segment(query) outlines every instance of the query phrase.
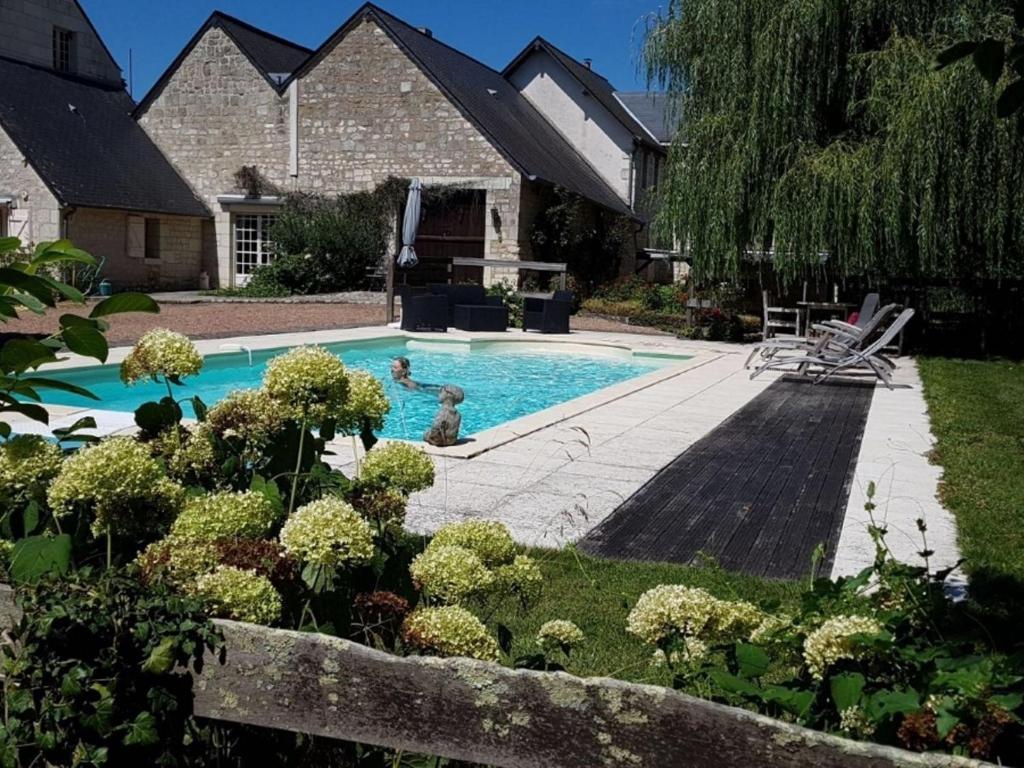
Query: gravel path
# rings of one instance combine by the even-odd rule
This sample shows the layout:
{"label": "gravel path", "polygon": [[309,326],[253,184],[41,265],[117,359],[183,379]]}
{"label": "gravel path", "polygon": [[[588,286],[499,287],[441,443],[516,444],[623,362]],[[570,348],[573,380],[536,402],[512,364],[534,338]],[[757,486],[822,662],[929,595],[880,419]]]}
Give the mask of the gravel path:
{"label": "gravel path", "polygon": [[[231,303],[211,303],[189,304],[164,303],[158,315],[136,313],[111,317],[108,339],[112,346],[133,344],[146,331],[156,328],[168,328],[197,339],[383,325],[385,318],[384,306],[363,304]],[[43,316],[28,315],[0,327],[4,333],[49,333],[56,329],[59,315],[67,313],[86,315],[90,308],[76,305],[66,305]],[[667,335],[660,331],[619,323],[603,318],[582,316],[572,318],[572,329],[579,330]]]}

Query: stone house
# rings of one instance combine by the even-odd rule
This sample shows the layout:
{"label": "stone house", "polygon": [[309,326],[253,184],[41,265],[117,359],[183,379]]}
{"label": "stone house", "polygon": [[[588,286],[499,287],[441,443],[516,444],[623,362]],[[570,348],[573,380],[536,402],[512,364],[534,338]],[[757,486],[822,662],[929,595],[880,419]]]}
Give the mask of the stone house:
{"label": "stone house", "polygon": [[204,222],[211,214],[131,115],[135,105],[125,89],[119,68],[76,0],[0,0],[0,234],[17,236],[28,244],[68,237],[103,260],[102,273],[121,288],[133,286],[162,287],[194,286],[201,266]]}
{"label": "stone house", "polygon": [[[465,193],[454,211],[425,216],[417,249],[430,277],[480,277],[446,268],[453,255],[514,259],[530,257],[529,233],[545,187],[560,185],[607,209],[633,216],[628,200],[507,77],[374,6],[367,3],[313,52],[220,13],[213,14],[137,107],[137,120],[213,212],[216,232],[216,273],[220,286],[243,284],[254,267],[269,260],[265,233],[282,201],[280,192],[305,191],[332,195],[373,188],[391,176],[420,178],[427,185],[455,185]],[[255,165],[275,192],[255,196],[239,188],[235,177],[242,165]]]}
{"label": "stone house", "polygon": [[618,92],[610,82],[593,69],[590,59],[578,61],[542,37],[537,37],[505,67],[503,74],[594,167],[602,177],[633,210],[641,211],[646,194],[657,186],[672,137],[665,108],[667,101],[652,94]]}

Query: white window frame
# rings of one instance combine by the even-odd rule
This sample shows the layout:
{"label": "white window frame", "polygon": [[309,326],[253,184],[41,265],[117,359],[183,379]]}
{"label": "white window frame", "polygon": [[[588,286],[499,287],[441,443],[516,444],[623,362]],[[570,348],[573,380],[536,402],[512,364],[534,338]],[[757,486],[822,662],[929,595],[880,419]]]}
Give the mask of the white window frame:
{"label": "white window frame", "polygon": [[[256,267],[269,265],[273,259],[273,251],[268,232],[277,217],[277,212],[235,212],[231,217],[232,267],[233,280],[236,287],[245,287]],[[239,227],[243,223],[251,223],[251,226]]]}

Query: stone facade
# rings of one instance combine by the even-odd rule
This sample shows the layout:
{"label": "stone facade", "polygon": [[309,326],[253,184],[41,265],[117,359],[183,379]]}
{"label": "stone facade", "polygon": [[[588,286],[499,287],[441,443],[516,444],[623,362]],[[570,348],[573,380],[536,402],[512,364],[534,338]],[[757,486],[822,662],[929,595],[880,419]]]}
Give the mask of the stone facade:
{"label": "stone facade", "polygon": [[85,77],[117,83],[121,82],[121,71],[112,59],[86,18],[73,0],[0,0],[0,55],[46,67],[53,66],[53,27],[72,32],[71,71]]}
{"label": "stone facade", "polygon": [[[116,290],[133,289],[194,289],[198,287],[198,276],[202,266],[202,219],[185,217],[132,214],[124,211],[93,209],[77,209],[67,217],[67,235],[78,247],[105,261],[102,274],[112,280]],[[158,237],[150,244],[155,246],[154,259],[144,255],[144,250],[136,255],[129,246],[129,220],[134,217],[145,218],[158,222]]]}
{"label": "stone facade", "polygon": [[232,213],[269,212],[239,203],[221,204],[217,197],[239,192],[233,176],[242,165],[256,165],[264,178],[283,191],[306,191],[332,195],[371,189],[391,176],[419,177],[427,184],[458,184],[486,191],[485,257],[519,258],[525,223],[520,216],[522,177],[373,20],[359,23],[293,86],[297,105],[297,174],[290,175],[290,94],[278,95],[227,35],[217,27],[209,29],[140,117],[140,124],[215,213],[217,283],[230,286],[233,277],[231,231]]}
{"label": "stone facade", "polygon": [[61,209],[56,199],[33,168],[29,166],[24,157],[4,130],[0,127],[0,197],[10,197],[13,201],[7,224],[8,235],[19,237],[25,245],[57,239],[61,236]]}

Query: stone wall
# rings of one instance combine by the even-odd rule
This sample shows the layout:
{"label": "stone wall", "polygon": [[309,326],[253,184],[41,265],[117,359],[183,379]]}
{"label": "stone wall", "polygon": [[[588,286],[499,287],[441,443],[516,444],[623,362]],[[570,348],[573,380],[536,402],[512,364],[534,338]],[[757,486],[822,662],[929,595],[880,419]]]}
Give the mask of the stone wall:
{"label": "stone wall", "polygon": [[121,71],[109,55],[98,37],[72,0],[0,0],[0,54],[46,67],[53,66],[53,26],[73,32],[72,69],[76,74],[117,83],[121,82]]}
{"label": "stone wall", "polygon": [[10,213],[8,232],[12,236],[18,237],[26,244],[58,239],[61,232],[61,214],[58,202],[35,171],[28,165],[23,156],[5,131],[0,127],[0,196],[8,196],[14,199],[14,207]]}
{"label": "stone wall", "polygon": [[224,31],[214,26],[206,32],[186,60],[140,117],[139,123],[198,194],[215,210],[217,195],[239,191],[233,177],[243,165],[255,165],[267,180],[281,187],[288,187],[288,99],[278,95]]}
{"label": "stone wall", "polygon": [[356,25],[299,83],[299,161],[300,183],[304,188],[329,193],[371,188],[389,176],[495,177],[510,176],[514,171],[494,147],[477,130],[375,23],[367,20]]}
{"label": "stone wall", "polygon": [[128,241],[128,219],[135,215],[121,211],[94,209],[77,209],[69,216],[67,234],[77,246],[97,257],[105,260],[101,275],[112,282],[118,291],[131,288],[146,289],[194,289],[198,287],[198,275],[202,267],[203,233],[204,220],[196,218],[152,215],[145,217],[159,220],[160,235],[157,250],[158,258],[138,258],[129,254]]}

